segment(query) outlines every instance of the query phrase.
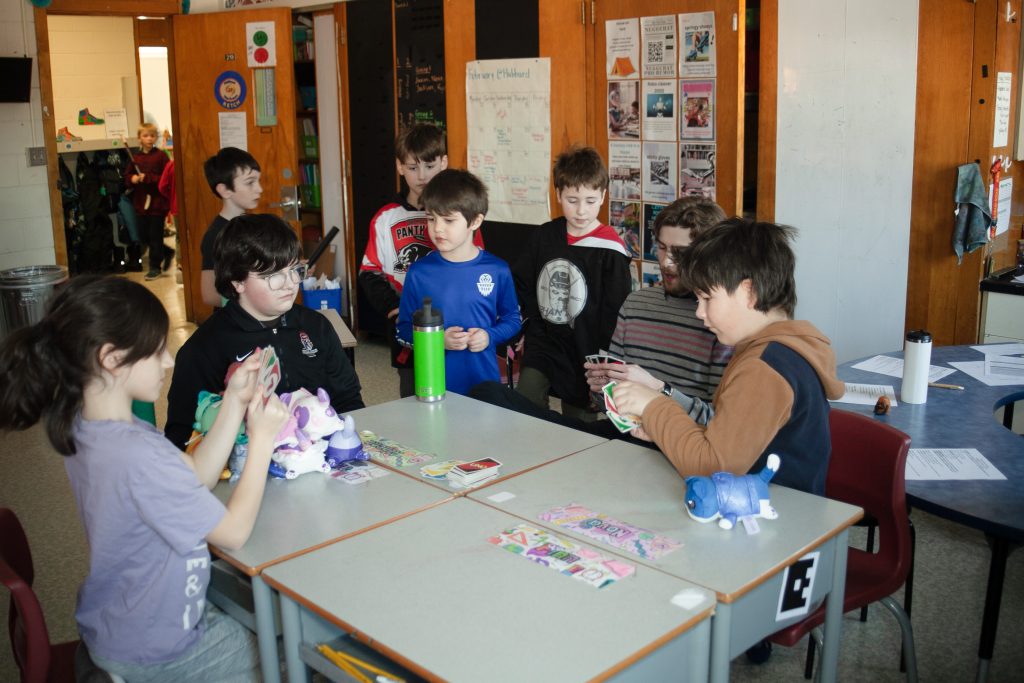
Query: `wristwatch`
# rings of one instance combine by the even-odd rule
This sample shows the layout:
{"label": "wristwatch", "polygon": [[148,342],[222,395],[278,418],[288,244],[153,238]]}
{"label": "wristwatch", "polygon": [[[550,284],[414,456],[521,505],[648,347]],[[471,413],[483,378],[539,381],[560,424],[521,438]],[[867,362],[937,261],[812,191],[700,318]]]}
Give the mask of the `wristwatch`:
{"label": "wristwatch", "polygon": [[664,385],[661,390],[660,390],[662,394],[666,396],[671,397],[673,389],[669,382],[664,382]]}

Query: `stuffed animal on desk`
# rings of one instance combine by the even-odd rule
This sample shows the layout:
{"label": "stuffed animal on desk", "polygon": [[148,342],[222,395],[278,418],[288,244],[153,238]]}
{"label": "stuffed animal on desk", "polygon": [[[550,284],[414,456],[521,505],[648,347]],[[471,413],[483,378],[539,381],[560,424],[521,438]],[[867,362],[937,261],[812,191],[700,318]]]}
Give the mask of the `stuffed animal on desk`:
{"label": "stuffed animal on desk", "polygon": [[686,486],[685,497],[688,515],[695,520],[704,523],[718,519],[720,528],[732,529],[737,519],[746,516],[777,519],[777,512],[769,504],[768,484],[780,466],[780,457],[770,453],[766,466],[759,474],[739,476],[724,472],[718,472],[709,477],[686,477],[685,482]]}

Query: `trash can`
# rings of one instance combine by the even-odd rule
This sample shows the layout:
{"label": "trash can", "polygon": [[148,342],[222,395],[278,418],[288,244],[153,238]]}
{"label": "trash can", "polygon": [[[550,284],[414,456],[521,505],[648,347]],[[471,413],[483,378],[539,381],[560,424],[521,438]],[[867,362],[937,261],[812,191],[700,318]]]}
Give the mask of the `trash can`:
{"label": "trash can", "polygon": [[57,287],[67,281],[68,277],[66,267],[53,265],[11,268],[0,272],[0,340],[13,330],[38,322],[44,314],[47,305],[54,294]]}

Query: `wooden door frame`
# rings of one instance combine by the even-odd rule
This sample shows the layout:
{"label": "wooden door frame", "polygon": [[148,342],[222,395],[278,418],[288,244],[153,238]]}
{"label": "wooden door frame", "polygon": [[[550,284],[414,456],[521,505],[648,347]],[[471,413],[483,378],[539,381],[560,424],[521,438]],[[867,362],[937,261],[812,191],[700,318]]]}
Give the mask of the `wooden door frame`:
{"label": "wooden door frame", "polygon": [[[181,12],[178,0],[53,0],[47,8],[33,7],[36,43],[44,145],[46,152],[47,182],[55,260],[57,264],[68,266],[68,260],[62,203],[58,188],[59,172],[54,113],[54,103],[48,25],[48,15],[109,16],[135,17],[139,15],[168,17]],[[172,66],[170,77],[172,85],[171,99],[172,115],[172,125],[176,125],[175,115],[176,109]],[[169,48],[169,56],[173,54],[173,39]],[[189,298],[186,294],[186,309],[188,314]]]}

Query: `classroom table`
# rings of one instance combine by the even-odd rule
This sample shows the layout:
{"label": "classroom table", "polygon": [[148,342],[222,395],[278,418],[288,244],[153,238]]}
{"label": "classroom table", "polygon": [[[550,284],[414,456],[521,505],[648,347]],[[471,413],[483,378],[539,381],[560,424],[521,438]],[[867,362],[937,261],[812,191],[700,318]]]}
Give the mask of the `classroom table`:
{"label": "classroom table", "polygon": [[[450,499],[452,495],[389,471],[387,475],[359,484],[350,484],[321,473],[308,473],[293,480],[269,479],[252,534],[243,547],[237,550],[222,549],[211,544],[211,551],[251,578],[253,609],[251,618],[247,618],[248,606],[240,607],[238,598],[248,596],[221,593],[212,585],[208,598],[245,623],[253,621],[259,644],[263,681],[273,683],[280,680],[273,595],[260,576],[266,567]],[[226,503],[235,486],[222,481],[213,491],[216,496]]]}
{"label": "classroom table", "polygon": [[[352,413],[358,431],[369,430],[381,439],[389,439],[410,448],[437,455],[431,461],[455,459],[467,461],[490,456],[502,463],[498,477],[481,483],[487,485],[601,443],[607,439],[528,416],[457,394],[449,392],[443,401],[432,403],[422,402],[412,397],[373,406]],[[419,470],[426,462],[394,469],[449,492],[463,492],[451,488],[447,482],[424,479]]]}
{"label": "classroom table", "polygon": [[[710,617],[715,605],[714,594],[692,583],[636,563],[635,574],[599,589],[489,543],[488,538],[523,521],[511,515],[462,497],[266,569],[265,580],[279,592],[289,681],[296,683],[309,680],[299,649],[349,633],[418,675],[433,680],[506,682],[607,680],[624,681],[706,681]],[[693,600],[684,607],[672,602],[683,597]],[[606,548],[588,546],[607,556]]]}
{"label": "classroom table", "polygon": [[[588,537],[539,519],[540,513],[573,503],[615,520],[683,542],[682,546],[657,559],[641,558],[629,552],[598,544],[627,558],[713,590],[718,602],[712,622],[711,681],[728,681],[730,661],[761,639],[799,620],[840,586],[839,600],[827,599],[824,647],[821,663],[823,681],[835,680],[842,611],[842,588],[845,584],[847,529],[863,516],[860,508],[779,486],[770,485],[771,503],[780,516],[775,520],[758,519],[759,533],[749,536],[740,522],[731,531],[720,528],[717,523],[700,523],[687,516],[683,479],[660,452],[619,441],[612,441],[485,489],[470,493],[468,497],[580,540]],[[782,595],[796,576],[787,581],[789,567],[811,554],[817,555],[811,594],[802,601],[806,610],[780,620],[777,615]]]}
{"label": "classroom table", "polygon": [[[1010,551],[1024,542],[1024,437],[1014,434],[995,418],[994,413],[999,408],[1024,399],[1024,385],[988,386],[960,370],[937,381],[965,387],[963,391],[929,387],[926,404],[900,403],[886,415],[873,417],[908,434],[912,440],[911,448],[976,448],[1005,476],[1007,480],[947,481],[906,481],[907,497],[910,505],[949,520],[983,532],[991,548],[990,568],[979,645],[978,681],[986,681],[994,647],[1007,557]],[[859,370],[852,367],[866,359],[858,359],[842,364],[838,369],[839,377],[848,382],[891,385],[899,392],[901,378]],[[932,349],[931,364],[946,367],[952,362],[984,360],[984,355],[969,346],[937,346]],[[836,403],[834,407],[872,415],[872,406]],[[902,359],[900,351],[884,354]]]}

